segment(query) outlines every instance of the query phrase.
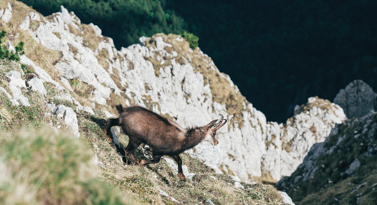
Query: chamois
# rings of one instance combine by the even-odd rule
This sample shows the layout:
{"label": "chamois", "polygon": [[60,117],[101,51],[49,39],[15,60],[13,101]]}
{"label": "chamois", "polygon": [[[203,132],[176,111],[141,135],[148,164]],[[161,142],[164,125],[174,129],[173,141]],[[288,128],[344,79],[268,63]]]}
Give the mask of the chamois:
{"label": "chamois", "polygon": [[[106,133],[110,139],[115,145],[118,152],[123,156],[123,161],[127,162],[125,156],[126,152],[130,157],[130,162],[134,164],[138,162],[138,166],[142,166],[153,163],[158,163],[163,155],[171,156],[178,163],[178,175],[182,181],[186,179],[182,171],[182,161],[179,155],[181,153],[188,149],[192,148],[204,140],[208,141],[213,145],[217,145],[216,131],[224,125],[228,121],[221,116],[220,120],[214,120],[204,126],[184,129],[175,122],[167,119],[145,108],[138,106],[123,108],[121,104],[116,106],[119,113],[119,118],[107,120],[106,129]],[[137,147],[143,143],[148,145],[152,148],[153,160],[136,160],[133,154]],[[125,150],[119,145],[117,137],[112,128],[112,126],[121,126],[125,134],[129,136],[129,142]]]}

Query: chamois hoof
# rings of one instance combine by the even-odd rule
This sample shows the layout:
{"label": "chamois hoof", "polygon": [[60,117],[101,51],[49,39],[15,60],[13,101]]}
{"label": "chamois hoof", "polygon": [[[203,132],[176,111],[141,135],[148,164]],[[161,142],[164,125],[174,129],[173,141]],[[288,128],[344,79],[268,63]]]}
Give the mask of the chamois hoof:
{"label": "chamois hoof", "polygon": [[178,173],[178,177],[179,176],[181,181],[186,181],[185,176],[184,177],[183,173]]}
{"label": "chamois hoof", "polygon": [[145,160],[143,160],[137,159],[135,163],[136,166],[143,167],[145,163]]}

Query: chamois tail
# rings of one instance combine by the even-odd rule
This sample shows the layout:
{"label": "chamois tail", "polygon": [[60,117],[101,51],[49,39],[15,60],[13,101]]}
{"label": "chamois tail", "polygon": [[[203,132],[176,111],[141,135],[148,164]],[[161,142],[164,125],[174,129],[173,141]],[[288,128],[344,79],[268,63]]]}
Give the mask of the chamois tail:
{"label": "chamois tail", "polygon": [[119,118],[113,119],[109,118],[111,119],[107,119],[106,121],[106,125],[105,132],[108,137],[109,135],[110,140],[113,141],[113,139],[112,134],[113,136],[112,126],[118,126],[119,124]]}

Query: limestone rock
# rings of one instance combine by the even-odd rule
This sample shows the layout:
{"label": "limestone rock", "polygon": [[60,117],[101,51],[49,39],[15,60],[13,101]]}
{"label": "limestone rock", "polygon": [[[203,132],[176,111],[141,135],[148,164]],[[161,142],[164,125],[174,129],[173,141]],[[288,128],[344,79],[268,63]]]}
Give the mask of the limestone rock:
{"label": "limestone rock", "polygon": [[361,162],[357,159],[356,159],[350,164],[349,168],[344,172],[349,175],[353,174],[356,169],[360,166]]}
{"label": "limestone rock", "polygon": [[8,98],[12,103],[12,105],[17,106],[19,106],[19,102],[18,104],[17,100],[13,99],[13,97],[2,87],[0,87],[0,89]]}
{"label": "limestone rock", "polygon": [[15,71],[11,71],[7,73],[7,77],[10,79],[9,85],[9,89],[11,90],[13,97],[14,100],[18,101],[24,106],[30,106],[30,104],[28,100],[25,96],[23,96],[21,89],[24,88],[26,88],[25,81],[21,79],[21,75],[19,72]]}
{"label": "limestone rock", "polygon": [[30,80],[26,82],[29,87],[33,90],[38,92],[43,96],[44,96],[48,93],[47,92],[44,86],[42,81],[39,78],[35,77]]}
{"label": "limestone rock", "polygon": [[106,118],[116,118],[116,116],[112,114],[107,111],[103,111],[104,115],[105,113]]}
{"label": "limestone rock", "polygon": [[35,21],[40,21],[40,17],[39,14],[36,13],[32,11],[29,13],[30,19],[30,20]]}
{"label": "limestone rock", "polygon": [[63,84],[68,90],[73,92],[73,90],[69,82],[66,78],[62,77],[61,80],[61,81]]}
{"label": "limestone rock", "polygon": [[244,189],[244,186],[239,182],[235,182],[234,185],[236,188]]}
{"label": "limestone rock", "polygon": [[6,23],[10,22],[9,21],[12,17],[12,7],[10,3],[8,3],[7,8],[5,10],[3,9],[0,10],[0,16],[3,22],[4,21]]}
{"label": "limestone rock", "polygon": [[80,136],[80,134],[78,130],[78,125],[77,116],[75,112],[74,112],[72,108],[64,106],[65,105],[60,105],[58,106],[52,110],[52,114],[57,115],[57,117],[63,119],[66,125],[71,128],[75,137],[79,138]]}
{"label": "limestone rock", "polygon": [[75,136],[75,137],[79,138],[80,136],[80,134],[78,130],[78,123],[76,113],[70,107],[66,107],[66,109],[63,116],[63,119],[67,125],[71,128]]}
{"label": "limestone rock", "polygon": [[208,198],[205,202],[205,204],[214,205],[216,205],[209,199]]}
{"label": "limestone rock", "polygon": [[[173,169],[175,173],[178,173],[178,166],[175,162],[175,161],[169,158],[164,157],[163,159],[166,161],[169,166]],[[187,178],[192,179],[193,176],[195,176],[195,174],[188,171],[188,167],[186,165],[182,165],[182,169],[183,173]]]}
{"label": "limestone rock", "polygon": [[179,203],[181,202],[178,201],[174,198],[170,196],[170,198],[169,196],[165,191],[161,190],[159,190],[160,195],[167,197],[168,197],[174,202]]}
{"label": "limestone rock", "polygon": [[83,107],[82,111],[83,109],[84,111],[89,113],[93,115],[95,114],[93,110],[94,109],[92,109],[89,107]]}
{"label": "limestone rock", "polygon": [[67,108],[63,105],[60,105],[52,109],[52,114],[57,115],[57,117],[62,119],[65,111],[66,109]]}
{"label": "limestone rock", "polygon": [[171,45],[164,42],[162,38],[163,37],[157,37],[155,41],[156,42],[156,46],[158,50],[163,50],[165,46],[171,47]]}
{"label": "limestone rock", "polygon": [[104,167],[104,165],[100,160],[99,162],[98,157],[96,153],[93,158],[93,161],[94,165],[102,167]]}
{"label": "limestone rock", "polygon": [[30,18],[31,17],[27,16],[24,21],[20,24],[19,28],[22,30],[28,30],[30,26]]}
{"label": "limestone rock", "polygon": [[294,205],[295,205],[292,200],[288,195],[286,192],[279,191],[278,193],[283,197],[283,201],[285,204]]}
{"label": "limestone rock", "polygon": [[54,111],[56,107],[54,103],[48,103],[48,102],[45,104],[48,109],[52,114],[53,111],[53,109]]}
{"label": "limestone rock", "polygon": [[365,115],[374,110],[374,105],[376,101],[376,95],[371,87],[367,84],[361,80],[356,80],[347,85],[345,89],[341,89],[334,99],[334,103],[335,103],[342,107],[347,117],[351,118],[356,117],[360,117]]}
{"label": "limestone rock", "polygon": [[7,46],[8,50],[11,52],[16,53],[16,51],[12,44],[9,42],[8,41]]}
{"label": "limestone rock", "polygon": [[269,173],[273,179],[278,180],[284,176],[288,176],[303,162],[304,158],[314,144],[325,141],[325,140],[335,125],[343,122],[346,118],[342,109],[337,105],[325,100],[314,97],[310,97],[306,105],[303,105],[299,108],[297,108],[297,114],[293,117],[287,120],[286,125],[278,125],[274,123],[269,123],[267,126],[267,138],[266,140],[269,145],[267,148],[267,153],[263,156],[264,173]]}

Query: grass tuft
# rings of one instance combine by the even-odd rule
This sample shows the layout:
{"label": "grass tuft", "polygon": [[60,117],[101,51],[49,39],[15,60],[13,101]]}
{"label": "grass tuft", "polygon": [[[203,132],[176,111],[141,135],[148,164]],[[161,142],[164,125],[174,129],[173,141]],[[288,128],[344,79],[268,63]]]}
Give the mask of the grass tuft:
{"label": "grass tuft", "polygon": [[[127,202],[121,195],[119,191],[107,183],[97,177],[98,171],[94,166],[92,159],[94,155],[83,145],[81,141],[65,134],[60,133],[50,127],[46,126],[36,130],[30,128],[24,129],[14,134],[2,132],[0,140],[0,155],[3,159],[4,163],[7,168],[6,172],[15,179],[18,179],[19,183],[28,188],[23,190],[25,197],[19,198],[26,201],[25,196],[32,202],[37,202],[34,204],[126,204]],[[16,189],[12,188],[12,184],[8,184],[6,188],[7,194],[0,198],[2,201],[7,202],[14,200],[11,197],[19,194]]]}

